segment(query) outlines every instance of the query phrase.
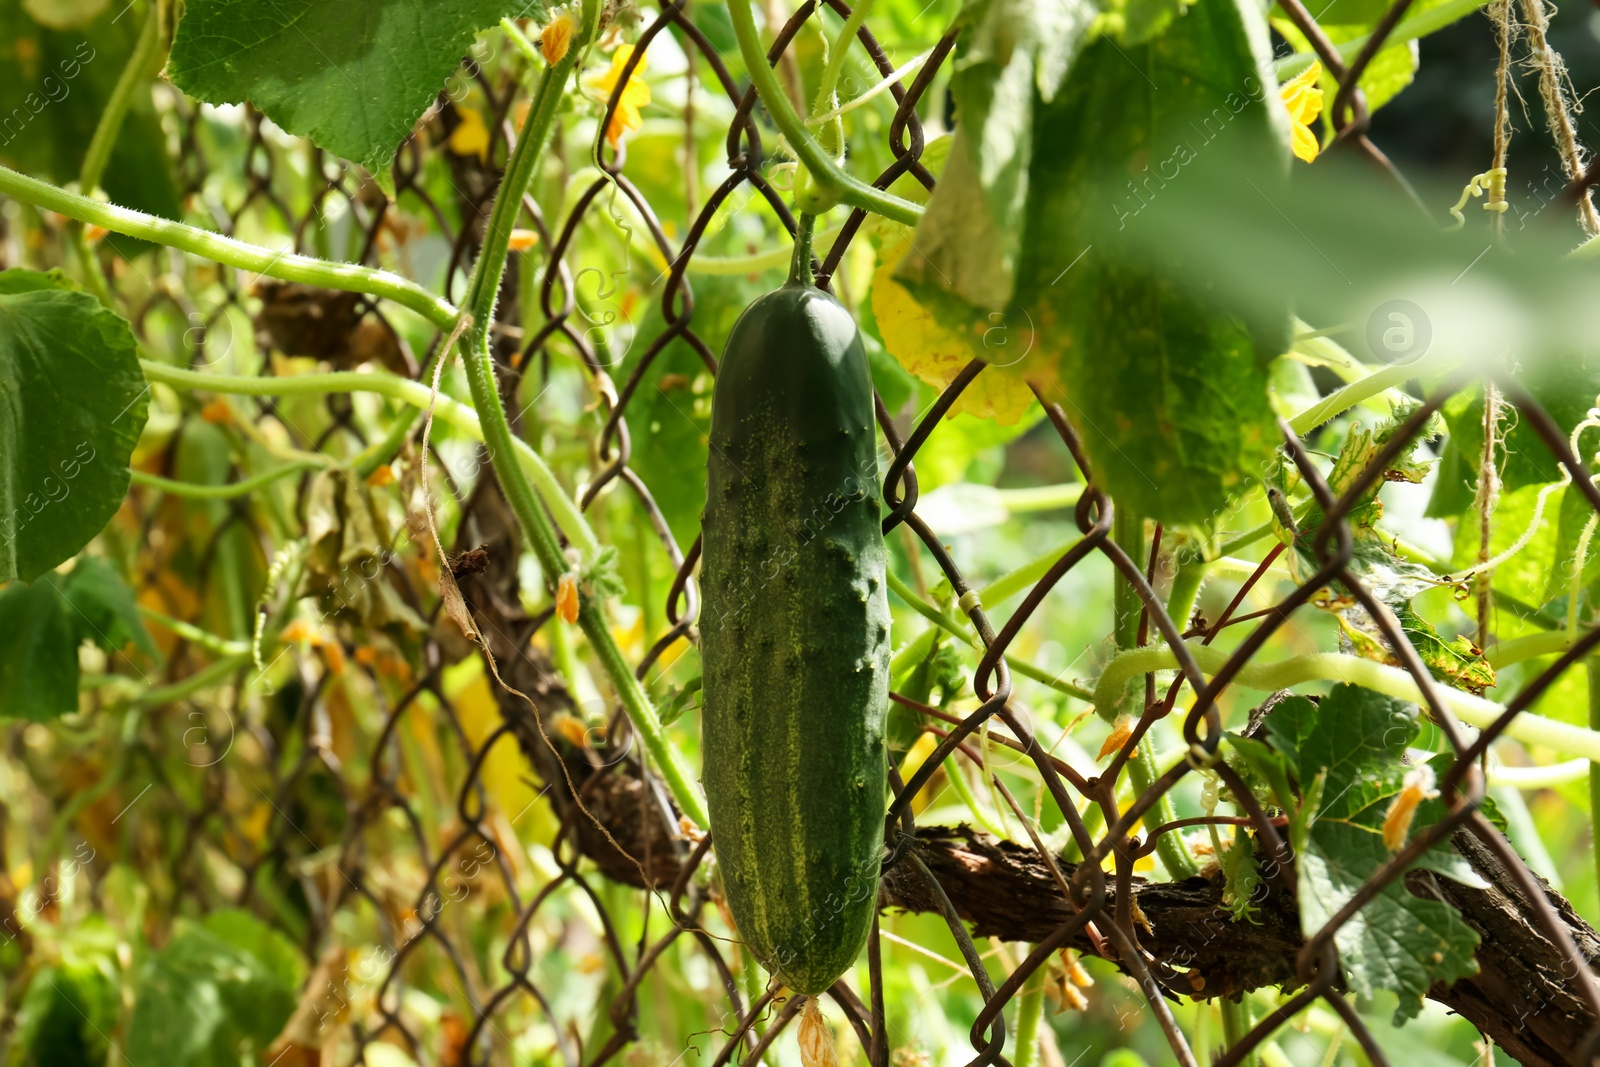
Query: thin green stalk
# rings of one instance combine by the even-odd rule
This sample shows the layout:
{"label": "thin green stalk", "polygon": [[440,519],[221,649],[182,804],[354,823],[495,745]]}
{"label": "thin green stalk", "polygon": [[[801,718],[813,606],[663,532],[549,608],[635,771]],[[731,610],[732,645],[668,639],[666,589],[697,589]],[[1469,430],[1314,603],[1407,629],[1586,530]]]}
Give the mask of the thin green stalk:
{"label": "thin green stalk", "polygon": [[923,211],[920,205],[877,189],[847,173],[829,156],[800,118],[784,92],[768,62],[756,28],[751,0],[729,0],[728,8],[741,54],[759,97],[800,162],[808,169],[811,179],[822,191],[835,199],[906,225],[916,225]]}
{"label": "thin green stalk", "polygon": [[451,330],[457,317],[457,308],[418,284],[391,272],[345,263],[337,263],[261,247],[181,223],[75,194],[0,165],[0,194],[107,230],[165,245],[231,266],[277,278],[346,291],[360,292],[393,301],[419,314],[441,329]]}
{"label": "thin green stalk", "polygon": [[[489,326],[509,250],[510,235],[549,131],[562,101],[566,80],[597,34],[601,0],[584,0],[582,27],[565,56],[545,72],[498,192],[485,233],[483,250],[470,278],[464,313],[471,317],[461,348],[469,385],[495,475],[550,584],[568,569],[557,535],[523,467],[516,462],[518,439],[511,431],[499,393],[488,346]],[[682,759],[666,735],[653,705],[619,650],[604,618],[602,602],[592,596],[583,596],[578,621],[614,687],[637,734],[684,814],[703,827],[709,824],[704,801]]]}
{"label": "thin green stalk", "polygon": [[[1119,649],[1136,649],[1139,645],[1139,631],[1144,605],[1133,586],[1119,571],[1114,580],[1114,639]],[[1127,506],[1114,509],[1112,537],[1136,566],[1143,566],[1148,553],[1144,529],[1144,519]],[[1157,840],[1157,853],[1173,881],[1197,875],[1198,867],[1179,833],[1166,833]],[[1138,746],[1128,765],[1129,780],[1135,792],[1141,794],[1149,790],[1160,773],[1155,762],[1152,737],[1148,733]],[[1141,676],[1132,674],[1110,704],[1095,703],[1102,717],[1112,720],[1132,708],[1144,708],[1143,694],[1137,691]],[[1147,820],[1148,827],[1177,819],[1169,791],[1161,795]]]}
{"label": "thin green stalk", "polygon": [[[1131,584],[1119,571],[1114,581],[1113,618],[1113,635],[1117,648],[1135,648],[1138,644],[1138,632],[1143,603]],[[1144,567],[1147,552],[1144,531],[1144,519],[1125,506],[1114,510],[1112,539],[1126,554],[1136,567]]]}
{"label": "thin green stalk", "polygon": [[132,707],[140,709],[150,709],[172,703],[219,682],[252,662],[252,652],[247,649],[219,660],[192,675],[168,686],[156,687],[147,690],[132,701]]}
{"label": "thin green stalk", "polygon": [[[242,395],[280,396],[356,392],[368,392],[396,400],[417,409],[426,409],[430,403],[431,389],[419,382],[378,372],[333,372],[281,377],[234,376],[190,371],[142,359],[141,366],[148,379],[178,388]],[[587,521],[541,457],[525,441],[513,437],[511,447],[527,476],[532,479],[540,496],[569,540],[590,558],[599,552],[599,542]],[[442,394],[436,398],[434,417],[482,443],[488,443],[481,420],[473,408]]]}
{"label": "thin green stalk", "polygon": [[788,280],[790,284],[810,286],[814,283],[811,261],[812,257],[812,243],[815,226],[816,215],[802,212],[798,218],[795,237],[793,244]]}
{"label": "thin green stalk", "polygon": [[153,73],[161,43],[159,31],[159,4],[153,0],[148,5],[147,15],[138,40],[103,110],[85,155],[79,176],[79,190],[90,196],[99,184],[135,93]]}
{"label": "thin green stalk", "polygon": [[[1244,1001],[1236,1002],[1224,997],[1220,1002],[1225,1044],[1230,1047],[1241,1041],[1253,1026],[1248,1005]],[[1259,1059],[1253,1050],[1242,1060],[1242,1067],[1258,1067]]]}
{"label": "thin green stalk", "polygon": [[[974,649],[981,649],[981,644],[968,626],[945,614],[923,600],[896,575],[891,571],[886,574],[890,590],[916,612],[946,631],[956,636]],[[1086,701],[1091,697],[1090,693],[1080,687],[1062,681],[1030,663],[1007,654],[1003,659],[1012,670],[1065,694]],[[932,639],[931,633],[925,634],[895,656],[891,663],[891,677],[896,677],[926,655]]]}
{"label": "thin green stalk", "polygon": [[677,750],[667,737],[652,703],[623,657],[605,621],[598,601],[585,598],[580,609],[579,624],[612,682],[635,730],[683,813],[700,827],[709,827],[709,817],[703,796]]}
{"label": "thin green stalk", "polygon": [[963,773],[956,754],[952,753],[945,761],[943,768],[950,785],[964,803],[981,829],[1001,840],[1008,839],[1010,835],[993,821],[979,803]]}
{"label": "thin green stalk", "polygon": [[[148,5],[148,12],[138,40],[103,109],[80,168],[78,189],[91,196],[98,186],[134,95],[150,75],[160,46],[159,23],[159,5],[153,2]],[[67,240],[80,262],[84,279],[95,296],[108,308],[113,304],[112,293],[100,264],[89,244],[83,222],[73,222],[68,229]]]}
{"label": "thin green stalk", "polygon": [[[1600,731],[1600,657],[1591,657],[1586,660],[1588,689],[1588,722],[1591,729]],[[1591,821],[1595,812],[1600,812],[1600,763],[1592,763],[1589,770],[1589,790],[1591,802]],[[1593,848],[1597,872],[1600,873],[1600,848]]]}
{"label": "thin green stalk", "polygon": [[[1252,662],[1239,670],[1234,683],[1267,692],[1313,681],[1345,682],[1426,706],[1415,680],[1405,670],[1343,653],[1313,652],[1270,663]],[[1512,719],[1504,735],[1568,755],[1600,761],[1600,730],[1577,726],[1525,711]],[[1151,671],[1175,668],[1178,661],[1169,647],[1150,645],[1119,653],[1106,667],[1095,687],[1095,702],[1114,700],[1132,678]],[[1467,725],[1482,729],[1493,723],[1505,710],[1500,703],[1440,684],[1436,689],[1453,714]],[[1220,670],[1230,656],[1226,650],[1194,641],[1186,644],[1203,672],[1210,674]]]}
{"label": "thin green stalk", "polygon": [[[1157,853],[1171,878],[1176,881],[1195,876],[1200,870],[1179,831],[1164,833],[1157,841]],[[1156,760],[1151,736],[1147,733],[1137,748],[1134,757],[1128,764],[1129,779],[1134,793],[1139,796],[1149,790],[1161,773]],[[1169,792],[1162,795],[1147,822],[1148,828],[1175,820],[1176,814]]]}
{"label": "thin green stalk", "polygon": [[[843,119],[837,112],[837,83],[846,56],[872,5],[872,0],[857,0],[843,27],[828,49],[826,65],[808,116],[807,129],[815,124],[809,120],[818,114],[834,113],[834,117],[822,124],[817,136],[821,147],[836,165],[842,160],[845,146]],[[815,196],[808,172],[802,168],[795,184],[796,203],[818,210],[825,210],[831,206],[827,195]]]}
{"label": "thin green stalk", "polygon": [[136,609],[141,616],[171,630],[186,641],[225,656],[234,656],[250,653],[249,642],[230,640],[211,633],[194,625],[142,604],[137,604]]}
{"label": "thin green stalk", "polygon": [[1181,558],[1170,589],[1167,610],[1168,614],[1181,630],[1185,628],[1192,616],[1200,590],[1206,576],[1207,565],[1204,560]]}
{"label": "thin green stalk", "polygon": [[246,495],[277,480],[300,471],[322,467],[324,463],[304,461],[286,464],[239,481],[220,485],[211,485],[173,480],[134,469],[130,470],[130,478],[133,483],[162,491],[169,494],[194,499],[226,499]]}
{"label": "thin green stalk", "polygon": [[1402,363],[1385,367],[1342,387],[1290,419],[1289,424],[1296,434],[1304,434],[1366,400],[1419,375],[1423,370],[1413,363]]}
{"label": "thin green stalk", "polygon": [[1023,986],[1021,991],[1015,1035],[1015,1052],[1012,1058],[1013,1067],[1034,1067],[1038,1057],[1039,1025],[1043,1016],[1043,1009],[1045,998],[1044,968],[1042,967],[1033,973]]}

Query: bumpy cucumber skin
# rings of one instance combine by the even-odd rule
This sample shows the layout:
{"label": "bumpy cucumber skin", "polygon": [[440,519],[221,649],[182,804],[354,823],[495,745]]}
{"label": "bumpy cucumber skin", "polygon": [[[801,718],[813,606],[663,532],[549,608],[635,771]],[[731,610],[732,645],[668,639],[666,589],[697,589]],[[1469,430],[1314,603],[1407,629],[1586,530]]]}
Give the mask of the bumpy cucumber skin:
{"label": "bumpy cucumber skin", "polygon": [[821,994],[852,965],[865,941],[876,906],[886,800],[885,721],[890,647],[871,379],[859,334],[851,315],[826,293],[792,282],[750,304],[730,334],[714,389],[702,563],[703,771],[714,844],[727,901],[742,938],[760,961],[793,991]]}

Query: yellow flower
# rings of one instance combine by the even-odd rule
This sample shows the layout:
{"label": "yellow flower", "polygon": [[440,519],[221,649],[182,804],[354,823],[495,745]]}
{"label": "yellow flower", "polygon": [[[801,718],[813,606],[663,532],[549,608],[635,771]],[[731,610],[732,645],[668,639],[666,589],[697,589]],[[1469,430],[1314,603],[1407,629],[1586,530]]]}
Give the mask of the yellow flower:
{"label": "yellow flower", "polygon": [[1281,98],[1289,115],[1291,126],[1291,147],[1295,156],[1309,163],[1315,160],[1320,150],[1320,142],[1309,126],[1320,116],[1323,106],[1323,91],[1317,84],[1322,72],[1320,63],[1314,62],[1308,69],[1280,87]]}
{"label": "yellow flower", "polygon": [[554,18],[541,32],[539,43],[544,59],[553,66],[562,60],[569,50],[574,31],[574,22],[570,14],[562,13]]}
{"label": "yellow flower", "polygon": [[460,121],[449,137],[448,146],[453,153],[462,156],[476,155],[486,163],[490,140],[489,131],[480,112],[473,108],[461,105],[457,110]]}
{"label": "yellow flower", "polygon": [[[638,63],[623,89],[606,132],[607,140],[615,149],[625,131],[639,129],[642,123],[639,108],[651,102],[651,90],[642,77],[647,65],[647,56],[641,55]],[[634,47],[628,43],[617,47],[613,54],[610,67],[605,74],[591,84],[605,95],[608,102],[634,52]]]}

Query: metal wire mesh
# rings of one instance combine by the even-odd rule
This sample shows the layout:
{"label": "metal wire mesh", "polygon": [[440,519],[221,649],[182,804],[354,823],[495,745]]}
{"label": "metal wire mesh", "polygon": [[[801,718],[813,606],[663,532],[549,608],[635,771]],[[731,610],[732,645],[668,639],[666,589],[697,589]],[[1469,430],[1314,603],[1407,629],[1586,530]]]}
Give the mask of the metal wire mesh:
{"label": "metal wire mesh", "polygon": [[[799,1013],[800,999],[742,990],[730,949],[701,922],[714,899],[696,872],[709,853],[710,838],[685,839],[665,790],[629,746],[627,718],[612,708],[602,743],[551,743],[543,726],[576,701],[528,645],[549,616],[487,611],[480,602],[480,623],[512,683],[535,697],[543,724],[520,701],[501,701],[505,723],[475,743],[442,687],[449,652],[437,627],[419,649],[424,671],[384,713],[363,783],[346,773],[319,709],[332,671],[309,656],[299,660],[300,689],[290,706],[297,748],[283,752],[240,710],[189,697],[184,743],[205,754],[199,789],[170,789],[187,831],[167,861],[174,903],[250,905],[264,884],[294,884],[315,920],[302,940],[319,1006],[308,1035],[342,1027],[353,1062],[365,1062],[373,1042],[398,1039],[419,1062],[436,1062],[403,995],[415,967],[427,967],[469,1007],[455,1044],[471,1062],[510,1062],[504,1021],[531,1006],[551,1019],[559,991],[540,979],[537,918],[577,894],[600,919],[610,1037],[594,1048],[554,1025],[556,1052],[570,1066],[598,1067],[637,1044],[640,986],[682,936],[691,938],[726,996],[715,1063],[756,1062]],[[998,630],[938,535],[919,517],[915,456],[987,365],[974,360],[904,437],[880,399],[877,416],[889,460],[884,478],[885,530],[907,526],[947,580],[986,649],[970,683],[983,706],[953,721],[910,782],[895,781],[885,873],[920,885],[945,916],[985,1004],[971,1028],[974,1067],[1004,1062],[1005,1014],[1025,983],[1063,947],[1089,942],[1133,977],[1180,1064],[1198,1063],[1168,1004],[1169,993],[1193,993],[1184,960],[1154,952],[1132,908],[1135,860],[1194,821],[1134,830],[1183,778],[1206,768],[1244,799],[1251,790],[1216,753],[1223,734],[1217,698],[1297,608],[1337,581],[1368,610],[1419,689],[1456,762],[1440,784],[1449,814],[1405,845],[1294,957],[1295,996],[1230,1046],[1215,1065],[1240,1064],[1302,1009],[1320,999],[1341,1017],[1374,1065],[1390,1062],[1343,988],[1334,934],[1433,846],[1461,830],[1474,835],[1513,875],[1537,926],[1566,961],[1576,996],[1600,1019],[1600,984],[1534,876],[1478,808],[1486,790],[1480,757],[1515,717],[1600,644],[1600,629],[1588,631],[1520,690],[1496,724],[1470,737],[1394,618],[1352,570],[1351,509],[1463,382],[1429,396],[1337,499],[1287,423],[1282,447],[1328,517],[1315,546],[1320,569],[1270,610],[1249,619],[1249,634],[1209,678],[1184,643],[1191,620],[1170,618],[1145,566],[1112,540],[1112,503],[1090,483],[1076,509],[1082,537],[1055,562]],[[546,250],[534,308],[518,307],[516,278],[505,284],[495,353],[508,397],[561,337],[588,368],[603,419],[585,509],[616,481],[636,497],[676,575],[664,611],[668,624],[636,666],[642,679],[677,641],[695,636],[697,542],[683,550],[632,460],[627,412],[658,356],[679,339],[715,374],[717,357],[696,332],[689,261],[728,199],[747,185],[793,231],[794,217],[769,181],[754,92],[738,83],[680,0],[651,15],[600,122],[608,125],[630,71],[667,32],[711,70],[736,111],[726,138],[727,170],[676,243],[613,149],[555,226],[528,197],[525,216]],[[1070,867],[1036,846],[1062,890],[1066,917],[995,986],[958,910],[919,852],[911,800],[949,755],[972,756],[964,742],[994,723],[1029,760],[1067,821],[1082,862]],[[1101,774],[1088,779],[1045,751],[1015,704],[1004,654],[1054,587],[1093,557],[1105,557],[1142,601],[1145,621],[1178,655],[1180,677],[1159,699],[1152,685],[1132,733]],[[295,209],[280,193],[288,152],[252,113],[232,201],[217,200],[216,149],[198,136],[198,116],[181,103],[183,195],[206,205],[224,234],[252,216],[275,214],[308,252],[333,206],[348,219],[352,260],[372,263],[384,237],[390,202],[365,194],[358,174],[314,153],[305,206]],[[581,225],[610,189],[628,200],[669,269],[660,299],[665,325],[614,389],[577,297],[569,259]],[[507,735],[514,739],[553,797],[559,820],[550,843],[558,870],[529,897],[482,778],[489,752]],[[179,332],[193,366],[211,363],[227,329],[252,310],[232,271],[219,268],[220,300],[202,309],[184,294],[187,267],[175,254],[154,298],[132,316],[139,332]],[[419,207],[449,240],[449,268],[470,261],[496,176],[472,157],[453,157],[458,204],[437,205],[418,179],[426,149],[420,136],[405,147],[394,170],[399,201]],[[415,718],[434,717],[453,740],[453,820],[437,827],[399,776],[399,749]],[[874,182],[881,189],[906,173],[932,189],[917,108],[955,44],[954,32],[942,37],[908,86],[897,85],[889,142],[895,161]],[[1298,3],[1283,4],[1348,91],[1353,107],[1337,138],[1381,165],[1357,82],[1411,2],[1398,0],[1356,60],[1345,65]],[[1181,724],[1188,755],[1128,802],[1115,787],[1144,734],[1175,711],[1183,685],[1195,696]],[[857,992],[842,980],[831,992],[876,1067],[890,1063],[878,929],[868,946],[872,988]],[[496,900],[505,936],[499,976],[484,972],[449,909],[468,892]],[[1600,493],[1559,427],[1513,380],[1497,383],[1598,513]],[[632,943],[587,862],[635,887],[673,919],[666,934]],[[222,538],[238,528],[265,566],[278,547],[239,501],[220,513],[194,566],[194,585],[205,595]],[[458,548],[517,537],[490,488],[456,500],[462,517]],[[1258,806],[1246,813],[1272,881],[1292,896],[1297,867],[1281,825]],[[374,844],[383,826],[406,837],[424,873],[421,885],[396,886]],[[342,913],[370,913],[387,932],[381,945],[355,962],[337,949]],[[491,150],[509,140],[516,92],[469,63],[468,73],[494,107]],[[318,830],[292,814],[297,795],[330,791],[343,826]],[[1051,395],[1038,395],[1052,425],[1081,471],[1089,471],[1071,421]],[[866,218],[853,211],[816,274],[826,287]],[[332,397],[315,448],[339,431],[362,438],[348,399]],[[226,893],[205,873],[208,849],[228,852],[244,874]],[[817,6],[808,0],[778,33],[768,57],[774,65]],[[387,559],[382,568],[419,612],[433,618],[404,568]],[[244,762],[209,757],[235,746],[234,722],[264,757]],[[239,793],[268,807],[264,832],[244,832]],[[1227,626],[1264,567],[1200,636],[1208,644]],[[883,76],[894,69],[868,27],[859,39]],[[1573,1062],[1587,1062],[1600,1048],[1600,1030],[1575,1049]],[[1095,835],[1081,814],[1085,802],[1102,810],[1106,829]],[[181,644],[169,659],[174,681],[193,670]],[[373,985],[371,1004],[351,1005],[354,986]],[[171,561],[150,553],[151,578]],[[450,101],[441,100],[439,122],[453,123]],[[348,645],[344,656],[376,680]]]}

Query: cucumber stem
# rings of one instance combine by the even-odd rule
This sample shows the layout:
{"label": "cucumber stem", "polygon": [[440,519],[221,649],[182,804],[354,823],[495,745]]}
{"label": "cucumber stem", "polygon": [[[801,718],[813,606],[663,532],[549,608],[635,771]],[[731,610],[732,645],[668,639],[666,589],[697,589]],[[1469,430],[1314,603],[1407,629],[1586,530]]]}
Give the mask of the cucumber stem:
{"label": "cucumber stem", "polygon": [[815,225],[815,214],[801,213],[798,218],[788,280],[790,285],[814,286],[814,277],[811,264],[812,256],[812,241]]}
{"label": "cucumber stem", "polygon": [[[1139,644],[1139,632],[1144,605],[1131,583],[1118,571],[1114,584],[1114,637],[1118,649],[1136,649]],[[1138,567],[1148,554],[1143,518],[1128,507],[1115,507],[1113,518],[1113,539]],[[1198,868],[1180,834],[1170,831],[1157,840],[1157,852],[1170,878],[1176,881],[1196,875]],[[1142,794],[1150,788],[1159,774],[1154,755],[1153,737],[1147,733],[1127,767],[1131,783],[1136,793]],[[1144,695],[1138,675],[1131,675],[1111,705],[1096,704],[1101,716],[1113,719],[1129,706],[1144,710]],[[1148,828],[1177,819],[1170,793],[1163,793],[1145,822]]]}
{"label": "cucumber stem", "polygon": [[1025,982],[1021,992],[1018,1021],[1015,1035],[1016,1049],[1013,1058],[1013,1067],[1033,1067],[1038,1061],[1038,1049],[1039,1027],[1043,1013],[1045,993],[1044,968],[1040,968]]}

